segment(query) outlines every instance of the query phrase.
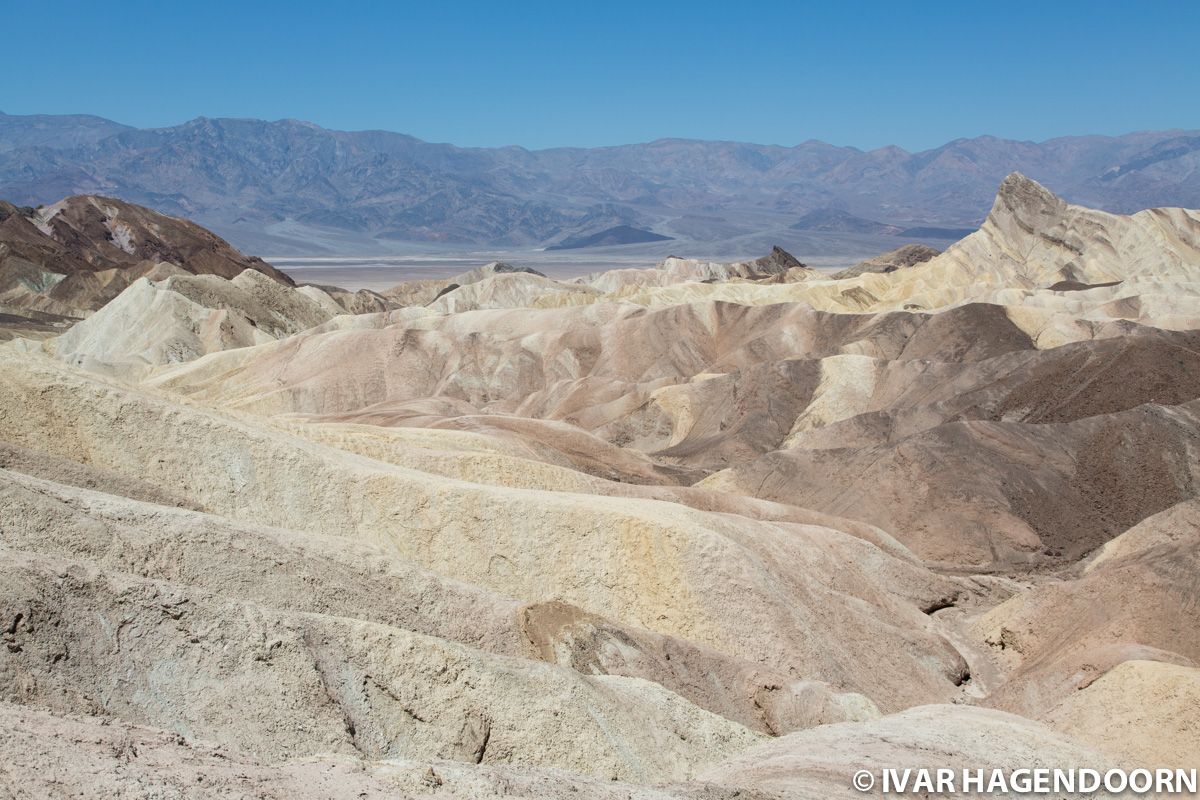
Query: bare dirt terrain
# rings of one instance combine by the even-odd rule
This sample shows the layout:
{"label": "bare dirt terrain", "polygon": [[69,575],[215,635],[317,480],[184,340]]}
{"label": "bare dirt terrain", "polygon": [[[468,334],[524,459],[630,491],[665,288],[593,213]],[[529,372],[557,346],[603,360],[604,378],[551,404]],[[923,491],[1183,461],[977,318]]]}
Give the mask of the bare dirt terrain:
{"label": "bare dirt terrain", "polygon": [[890,767],[1200,767],[1200,510],[1200,212],[1157,208],[1125,217],[1072,206],[1017,173],[1006,178],[983,227],[945,250],[893,252],[834,277],[781,252],[729,264],[678,258],[566,278],[499,262],[369,292],[300,283],[192,225],[100,198],[72,198],[53,211],[9,208],[0,232],[0,321],[9,330],[0,358],[0,797],[854,798],[854,771]]}

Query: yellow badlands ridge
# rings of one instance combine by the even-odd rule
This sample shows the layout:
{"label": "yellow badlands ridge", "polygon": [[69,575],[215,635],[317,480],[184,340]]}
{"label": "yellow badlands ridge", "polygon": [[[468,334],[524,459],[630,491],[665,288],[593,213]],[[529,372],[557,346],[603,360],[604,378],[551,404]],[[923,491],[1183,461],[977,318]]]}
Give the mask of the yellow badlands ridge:
{"label": "yellow badlands ridge", "polygon": [[141,265],[122,291],[58,336],[13,334],[0,356],[0,788],[21,797],[813,798],[855,797],[854,772],[887,768],[1200,767],[1200,563],[1200,212],[1160,208],[1125,217],[1070,206],[1024,176],[1008,177],[983,228],[928,261],[837,279],[805,268],[785,253],[728,265],[686,260],[562,281],[496,264],[450,281],[407,284],[377,295],[289,284],[256,267],[227,277],[183,264]]}

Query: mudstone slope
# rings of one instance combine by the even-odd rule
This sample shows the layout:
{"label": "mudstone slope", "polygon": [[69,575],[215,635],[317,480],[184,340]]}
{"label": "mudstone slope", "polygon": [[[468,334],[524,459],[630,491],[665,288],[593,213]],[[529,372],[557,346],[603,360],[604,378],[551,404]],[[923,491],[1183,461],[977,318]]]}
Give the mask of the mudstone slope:
{"label": "mudstone slope", "polygon": [[13,796],[771,798],[854,797],[853,772],[886,767],[1200,767],[1200,654],[1196,570],[1200,543],[1200,213],[1174,208],[1118,216],[1067,204],[1023,175],[1008,177],[982,227],[941,254],[889,255],[847,277],[824,277],[782,251],[733,265],[686,259],[563,281],[505,264],[374,294],[292,284],[250,264],[231,275],[176,266],[141,275],[60,335],[17,335],[0,349],[0,786]]}

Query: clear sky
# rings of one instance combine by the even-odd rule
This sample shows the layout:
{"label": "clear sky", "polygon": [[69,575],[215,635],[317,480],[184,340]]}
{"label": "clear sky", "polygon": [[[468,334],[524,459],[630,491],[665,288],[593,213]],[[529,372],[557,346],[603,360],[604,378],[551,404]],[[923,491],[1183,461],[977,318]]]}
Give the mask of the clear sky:
{"label": "clear sky", "polygon": [[794,144],[811,138],[868,148],[895,143],[912,151],[979,134],[1038,140],[1060,135],[1200,127],[1200,0],[1145,2],[835,2],[632,2],[572,0],[553,2],[237,2],[92,2],[18,0],[6,6],[0,110],[9,113],[92,113],[142,127],[171,125],[199,116],[296,118],[339,129],[381,128],[463,145],[590,146],[680,137]]}

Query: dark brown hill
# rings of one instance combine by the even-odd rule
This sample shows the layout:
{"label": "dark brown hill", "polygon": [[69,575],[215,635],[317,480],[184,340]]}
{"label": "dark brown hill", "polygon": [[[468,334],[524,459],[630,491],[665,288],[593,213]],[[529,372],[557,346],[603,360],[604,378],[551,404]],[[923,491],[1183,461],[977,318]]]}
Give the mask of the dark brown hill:
{"label": "dark brown hill", "polygon": [[220,237],[193,222],[163,215],[141,206],[99,196],[79,195],[40,208],[18,207],[0,200],[0,308],[13,313],[32,310],[68,316],[84,316],[100,307],[135,280],[143,275],[185,273],[233,278],[248,268],[258,271],[285,285],[295,285],[291,278],[259,258],[244,255]]}

